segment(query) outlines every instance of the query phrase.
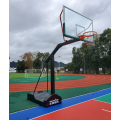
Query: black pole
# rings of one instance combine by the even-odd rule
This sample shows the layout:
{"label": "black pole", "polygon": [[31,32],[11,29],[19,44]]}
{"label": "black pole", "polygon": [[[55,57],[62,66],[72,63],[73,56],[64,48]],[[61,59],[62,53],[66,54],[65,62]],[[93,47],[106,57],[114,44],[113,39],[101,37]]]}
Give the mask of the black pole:
{"label": "black pole", "polygon": [[45,63],[48,63],[51,58],[51,56],[55,54],[58,50],[60,47],[70,44],[76,42],[80,41],[81,40],[73,39],[68,41],[67,40],[64,42],[57,45],[56,47],[47,59]]}
{"label": "black pole", "polygon": [[47,93],[48,91],[48,62],[47,64]]}
{"label": "black pole", "polygon": [[[68,41],[66,40],[65,42],[58,44],[51,54],[47,59],[45,63],[48,63],[51,60],[51,94],[55,94],[55,79],[54,79],[54,55],[58,50],[61,47],[65,45],[67,45],[72,43],[77,42],[82,40],[78,40],[78,39],[72,39],[72,40],[68,40]],[[44,68],[44,66],[40,75],[37,83],[35,89],[34,89],[34,92],[35,92],[36,89],[42,73]],[[45,65],[44,65],[45,66]],[[33,93],[34,94],[34,93]]]}
{"label": "black pole", "polygon": [[54,55],[52,53],[51,58],[51,94],[55,94],[55,85],[54,72]]}

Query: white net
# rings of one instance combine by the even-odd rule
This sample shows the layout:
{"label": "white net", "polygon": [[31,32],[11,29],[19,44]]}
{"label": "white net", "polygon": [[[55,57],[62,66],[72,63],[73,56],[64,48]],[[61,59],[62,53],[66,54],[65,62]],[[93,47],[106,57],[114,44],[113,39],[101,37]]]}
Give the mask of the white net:
{"label": "white net", "polygon": [[31,78],[36,76],[34,75],[38,73],[38,77],[39,75],[42,71],[42,74],[41,77],[45,77],[46,69],[46,67],[43,71],[43,73],[42,70],[43,69],[25,69],[25,78]]}

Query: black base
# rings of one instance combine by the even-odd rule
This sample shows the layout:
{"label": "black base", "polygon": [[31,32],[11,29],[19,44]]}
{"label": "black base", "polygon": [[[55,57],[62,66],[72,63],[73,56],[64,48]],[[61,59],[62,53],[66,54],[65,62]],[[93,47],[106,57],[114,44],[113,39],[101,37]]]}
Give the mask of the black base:
{"label": "black base", "polygon": [[58,104],[62,102],[62,98],[56,94],[50,94],[46,92],[40,91],[42,92],[35,92],[33,96],[33,91],[32,93],[28,93],[27,95],[27,99],[42,106],[47,107],[53,105]]}

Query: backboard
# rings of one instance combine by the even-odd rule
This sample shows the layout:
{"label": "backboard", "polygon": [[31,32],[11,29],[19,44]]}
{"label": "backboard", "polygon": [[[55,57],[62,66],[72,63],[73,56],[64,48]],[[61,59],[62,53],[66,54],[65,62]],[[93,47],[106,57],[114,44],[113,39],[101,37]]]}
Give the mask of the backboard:
{"label": "backboard", "polygon": [[[86,32],[91,31],[93,31],[93,21],[90,19],[70,9],[65,6],[63,6],[63,36],[71,38],[79,39],[80,41],[80,35],[81,35]],[[93,35],[92,37],[85,37],[83,41],[85,41],[92,42],[94,38],[93,39]],[[92,32],[90,33],[85,34],[88,35],[94,34]]]}

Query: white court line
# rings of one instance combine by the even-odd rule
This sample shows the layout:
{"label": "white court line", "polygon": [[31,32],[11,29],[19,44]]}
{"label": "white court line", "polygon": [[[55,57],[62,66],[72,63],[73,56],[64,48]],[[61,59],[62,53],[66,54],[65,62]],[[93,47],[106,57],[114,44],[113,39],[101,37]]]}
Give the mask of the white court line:
{"label": "white court line", "polygon": [[[83,94],[83,95],[75,96],[70,98],[64,99],[62,100],[64,102],[65,100],[72,99],[72,98],[80,97],[80,96],[83,96],[88,94],[94,93],[94,92],[91,92],[91,93]],[[17,111],[9,114],[14,114],[15,113],[21,112],[27,110],[35,108],[34,106],[33,108],[24,109],[24,110]],[[107,94],[103,95],[102,96],[96,97],[89,100],[88,100],[89,102],[90,100],[94,100],[95,98],[98,98],[107,95],[107,94],[111,94],[111,93],[107,93]],[[98,91],[95,91],[95,92],[99,92],[110,88],[103,89]],[[87,101],[81,102],[81,103],[87,102]],[[40,106],[36,106],[36,107],[40,107]],[[96,101],[99,101],[99,100],[96,100]],[[103,102],[103,101],[100,101],[100,102]],[[77,104],[80,104],[80,103],[77,103]],[[109,104],[111,104],[110,102]],[[111,87],[110,87],[111,88]],[[75,104],[76,105],[76,104]],[[72,106],[73,106],[73,105]],[[64,109],[64,108],[63,108]],[[33,118],[32,119],[33,119]]]}
{"label": "white court line", "polygon": [[93,99],[89,100],[79,103],[71,105],[67,107],[56,110],[48,113],[46,113],[45,114],[29,119],[32,120],[36,118],[44,116],[55,112],[60,111],[64,109],[69,108],[75,106],[79,104],[85,103],[92,100]]}
{"label": "white court line", "polygon": [[110,112],[112,112],[104,109],[102,109],[102,110],[105,111]]}
{"label": "white court line", "polygon": [[[96,99],[94,98],[83,102],[71,105],[67,107],[56,110],[48,113],[46,113],[40,116],[38,116],[34,118],[30,119],[30,120],[43,116],[56,112],[64,109],[72,107],[76,105],[90,101]],[[76,96],[77,97],[67,98],[70,99],[78,97],[80,96]],[[110,94],[110,93],[106,94],[101,96],[104,96]],[[81,96],[88,95],[86,94],[82,95],[79,95]],[[61,101],[65,102],[64,101],[64,100],[68,100],[67,99],[65,99]],[[102,91],[102,90],[98,90],[101,91]],[[87,93],[90,94],[92,93]],[[94,100],[97,101],[99,100]],[[107,89],[109,89],[108,87]],[[104,90],[106,89],[102,89]],[[100,100],[99,102],[101,102]],[[111,104],[110,102],[109,104]]]}
{"label": "white court line", "polygon": [[[45,114],[29,119],[32,120],[36,118],[44,116],[55,112],[60,111],[64,109],[69,108],[75,106],[79,104],[85,103],[89,101],[93,100],[95,99],[91,99],[80,103],[74,104],[67,107],[56,110],[48,113],[45,113]],[[101,109],[108,112],[112,112],[104,109],[103,109]],[[104,96],[104,95],[103,94],[103,96]],[[77,95],[77,97],[78,97],[78,96]],[[73,96],[73,98],[74,98],[74,97]],[[70,98],[69,97],[69,99],[70,99]],[[96,101],[97,101],[97,100],[96,99]],[[101,102],[101,101],[100,100],[100,102]]]}
{"label": "white court line", "polygon": [[31,108],[25,109],[18,111],[10,113],[9,114],[9,115],[12,114],[20,112],[31,109],[36,108],[41,106],[35,106],[37,107],[33,107]]}
{"label": "white court line", "polygon": [[[101,97],[111,94],[112,93],[107,93],[107,94],[100,96]],[[98,97],[97,97],[94,99],[99,98],[100,97]],[[99,101],[98,99],[97,101]],[[104,101],[103,100],[103,102],[104,102]]]}
{"label": "white court line", "polygon": [[[72,98],[63,99],[63,101],[69,99],[77,97],[82,96],[93,93],[98,92],[102,91],[101,92],[104,90],[110,89],[108,88],[105,89],[103,89],[98,91],[92,92],[85,94],[77,96],[71,97]],[[111,93],[107,93],[107,94],[97,97],[94,97],[97,98],[104,96],[108,94],[112,94]],[[110,86],[110,88],[111,88],[111,87]],[[93,98],[93,99],[94,99],[94,98]]]}

